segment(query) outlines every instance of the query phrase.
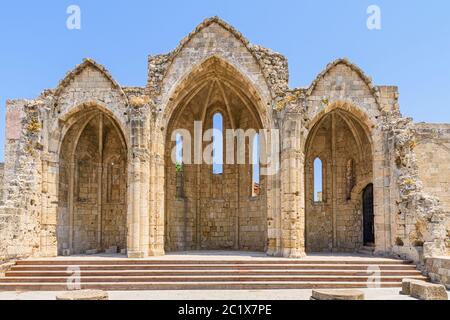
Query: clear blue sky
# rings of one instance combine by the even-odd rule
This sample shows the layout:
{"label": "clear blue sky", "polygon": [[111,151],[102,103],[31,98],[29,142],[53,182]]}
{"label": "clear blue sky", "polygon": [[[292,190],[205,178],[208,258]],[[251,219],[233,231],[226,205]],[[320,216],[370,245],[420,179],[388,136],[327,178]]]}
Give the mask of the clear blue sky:
{"label": "clear blue sky", "polygon": [[[121,85],[145,86],[147,74],[147,55],[167,52],[175,48],[180,40],[191,31],[206,17],[218,15],[241,31],[251,42],[265,46],[282,53],[289,59],[291,87],[307,86],[329,62],[339,57],[347,57],[371,76],[376,84],[396,85],[400,87],[402,112],[406,115],[411,116],[417,121],[440,122],[450,122],[450,1],[444,0],[424,1],[388,0],[333,0],[283,1],[256,0],[140,1],[135,0],[121,1],[54,0],[28,1],[0,1],[0,37],[1,41],[0,60],[0,140],[4,141],[5,100],[9,98],[33,98],[46,88],[53,88],[64,75],[85,57],[90,57],[105,65]],[[374,3],[382,9],[382,29],[378,31],[369,31],[366,26],[366,8]],[[82,29],[78,31],[66,29],[66,8],[72,4],[81,6]],[[3,143],[1,143],[0,153],[3,160]]]}

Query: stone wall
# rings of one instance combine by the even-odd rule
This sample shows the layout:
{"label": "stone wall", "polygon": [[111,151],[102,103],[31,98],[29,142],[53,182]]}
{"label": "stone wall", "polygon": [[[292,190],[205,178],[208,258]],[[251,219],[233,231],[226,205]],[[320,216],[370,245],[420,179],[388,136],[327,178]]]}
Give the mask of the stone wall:
{"label": "stone wall", "polygon": [[446,222],[448,239],[447,243],[447,247],[450,251],[450,125],[442,124],[430,124],[420,123],[415,125],[415,129],[417,144],[415,151],[417,155],[418,168],[419,172],[419,176],[423,184],[424,190],[428,193],[439,198],[441,204],[443,209],[447,214],[447,218]]}
{"label": "stone wall", "polygon": [[171,97],[172,92],[190,73],[212,57],[222,58],[244,74],[255,86],[264,100],[269,101],[275,96],[283,96],[288,88],[289,72],[286,58],[280,54],[259,46],[253,45],[238,31],[218,17],[214,17],[205,20],[192,32],[181,41],[177,48],[167,54],[149,57],[148,81],[147,86],[149,94],[161,101],[162,108]]}
{"label": "stone wall", "polygon": [[3,202],[0,208],[0,260],[5,260],[24,257],[39,254],[40,230],[40,210],[41,196],[40,189],[41,177],[39,153],[42,147],[40,134],[41,128],[41,120],[39,110],[43,104],[43,100],[21,100],[7,101],[5,156],[3,195]]}
{"label": "stone wall", "polygon": [[389,134],[389,146],[394,153],[391,158],[391,167],[395,168],[393,177],[396,181],[395,189],[398,197],[395,203],[397,212],[395,221],[396,233],[395,245],[392,251],[401,257],[423,262],[426,258],[445,255],[448,238],[446,227],[446,214],[438,198],[426,192],[419,175],[419,163],[417,159],[415,126],[411,119],[398,117],[391,118],[391,122],[387,127]]}
{"label": "stone wall", "polygon": [[[308,146],[305,168],[306,180],[306,206],[307,210],[306,221],[306,247],[309,252],[334,251],[355,252],[363,246],[363,211],[362,194],[365,187],[373,183],[372,169],[373,165],[371,144],[360,125],[343,113],[334,112],[317,124]],[[314,160],[319,158],[322,162],[322,178],[323,184],[322,199],[314,199],[314,167]]]}
{"label": "stone wall", "polygon": [[3,189],[4,191],[4,163],[0,163],[0,205],[3,204],[3,198],[4,194]]}
{"label": "stone wall", "polygon": [[450,257],[436,257],[434,258],[430,258],[426,260],[426,267],[429,276],[433,282],[440,283],[446,286],[446,288],[450,290]]}

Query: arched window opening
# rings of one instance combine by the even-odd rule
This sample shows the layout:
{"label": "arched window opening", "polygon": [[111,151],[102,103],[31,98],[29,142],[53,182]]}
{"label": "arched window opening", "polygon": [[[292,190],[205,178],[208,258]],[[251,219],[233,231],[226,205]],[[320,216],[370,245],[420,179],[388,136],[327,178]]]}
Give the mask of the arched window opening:
{"label": "arched window opening", "polygon": [[321,159],[317,157],[314,161],[313,167],[314,187],[314,202],[320,203],[323,202],[323,164]]}
{"label": "arched window opening", "polygon": [[223,117],[221,113],[215,113],[213,116],[213,174],[218,175],[223,174]]}
{"label": "arched window opening", "polygon": [[184,183],[183,162],[183,138],[181,134],[177,134],[176,137],[176,145],[175,149],[176,155],[175,154],[176,160],[176,197],[179,198],[184,198]]}
{"label": "arched window opening", "polygon": [[183,139],[181,134],[176,134],[176,171],[179,172],[183,171]]}
{"label": "arched window opening", "polygon": [[259,134],[256,134],[253,139],[252,148],[252,197],[256,197],[260,195],[260,151],[259,138]]}

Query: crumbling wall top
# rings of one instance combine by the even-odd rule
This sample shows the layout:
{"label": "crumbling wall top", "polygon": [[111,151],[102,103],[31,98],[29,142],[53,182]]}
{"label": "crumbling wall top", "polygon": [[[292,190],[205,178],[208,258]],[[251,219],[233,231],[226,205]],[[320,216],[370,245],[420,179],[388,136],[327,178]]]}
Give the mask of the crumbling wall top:
{"label": "crumbling wall top", "polygon": [[378,88],[373,84],[371,77],[367,76],[362,69],[355,64],[351,62],[345,58],[340,58],[328,64],[324,70],[315,78],[309,87],[306,91],[306,95],[311,95],[319,82],[323,79],[335,68],[339,65],[344,65],[348,67],[352,70],[357,73],[367,86],[376,99],[379,105],[379,99],[380,97]]}
{"label": "crumbling wall top", "polygon": [[92,67],[97,70],[101,73],[110,81],[114,88],[118,90],[125,99],[128,99],[122,88],[116,81],[105,67],[97,62],[90,58],[85,58],[82,63],[78,65],[72,70],[67,73],[63,80],[62,79],[56,88],[53,93],[53,96],[57,99],[62,92],[81,72],[88,67]]}
{"label": "crumbling wall top", "polygon": [[213,24],[217,24],[236,38],[251,54],[259,66],[267,84],[272,92],[272,96],[283,95],[288,88],[289,75],[287,59],[282,55],[271,50],[260,46],[251,44],[239,31],[218,17],[206,18],[201,24],[197,26],[195,30],[185,37],[174,50],[167,54],[156,55],[148,57],[149,68],[148,83],[147,85],[150,95],[157,95],[161,93],[162,83],[175,59],[183,50],[192,39],[203,30]]}

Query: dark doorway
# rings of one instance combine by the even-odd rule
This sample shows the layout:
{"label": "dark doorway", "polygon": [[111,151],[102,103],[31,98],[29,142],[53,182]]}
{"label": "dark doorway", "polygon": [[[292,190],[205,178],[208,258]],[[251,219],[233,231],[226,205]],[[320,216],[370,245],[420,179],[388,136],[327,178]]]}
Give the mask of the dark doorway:
{"label": "dark doorway", "polygon": [[374,225],[374,216],[373,193],[373,184],[369,184],[363,191],[363,237],[364,237],[363,241],[365,246],[374,246],[375,242]]}

